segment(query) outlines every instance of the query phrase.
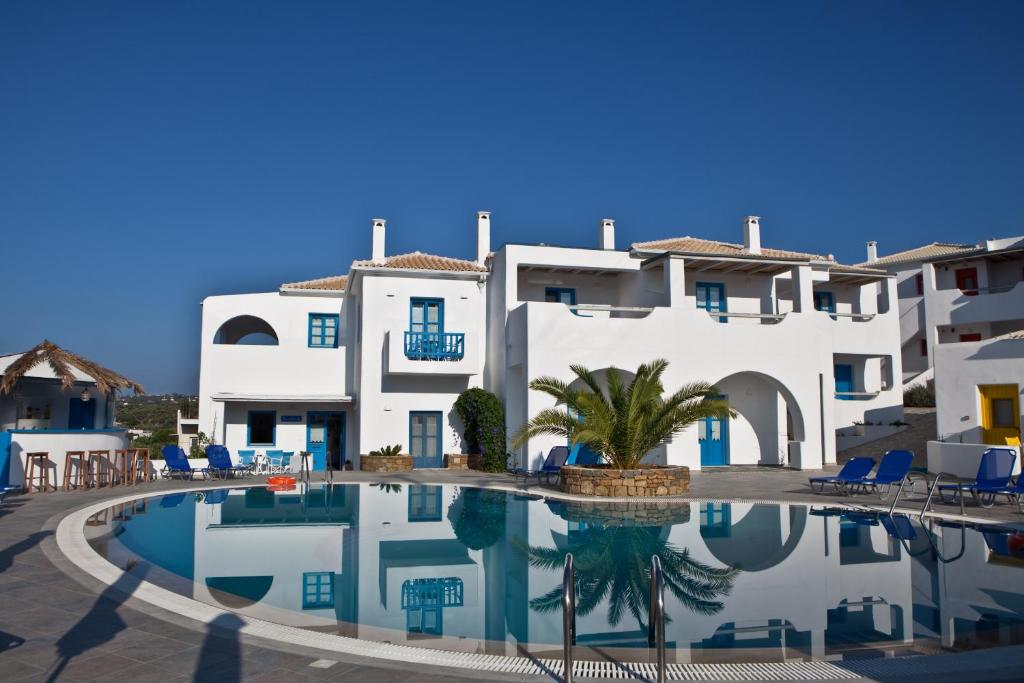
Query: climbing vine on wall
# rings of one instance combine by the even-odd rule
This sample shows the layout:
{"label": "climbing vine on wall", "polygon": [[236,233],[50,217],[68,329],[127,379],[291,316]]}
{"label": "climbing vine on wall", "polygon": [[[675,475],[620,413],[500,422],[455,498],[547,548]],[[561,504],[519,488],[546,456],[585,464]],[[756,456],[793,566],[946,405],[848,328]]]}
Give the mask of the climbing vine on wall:
{"label": "climbing vine on wall", "polygon": [[491,472],[498,472],[506,470],[508,455],[506,449],[505,420],[504,408],[500,400],[492,393],[480,388],[471,388],[461,393],[454,407],[464,426],[463,436],[466,442],[469,454],[482,454],[482,469]]}

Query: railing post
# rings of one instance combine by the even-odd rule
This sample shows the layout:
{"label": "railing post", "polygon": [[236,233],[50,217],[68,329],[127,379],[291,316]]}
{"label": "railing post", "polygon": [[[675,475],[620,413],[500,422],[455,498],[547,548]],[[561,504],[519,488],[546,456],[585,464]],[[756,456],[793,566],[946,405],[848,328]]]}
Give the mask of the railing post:
{"label": "railing post", "polygon": [[575,643],[576,634],[575,617],[575,588],[573,555],[567,552],[565,559],[563,579],[563,683],[572,683],[573,677],[573,653],[572,648]]}
{"label": "railing post", "polygon": [[664,683],[666,679],[665,619],[664,608],[664,579],[661,566],[660,559],[657,555],[652,555],[651,562],[651,578],[648,635],[649,646],[654,647],[656,652],[657,683]]}

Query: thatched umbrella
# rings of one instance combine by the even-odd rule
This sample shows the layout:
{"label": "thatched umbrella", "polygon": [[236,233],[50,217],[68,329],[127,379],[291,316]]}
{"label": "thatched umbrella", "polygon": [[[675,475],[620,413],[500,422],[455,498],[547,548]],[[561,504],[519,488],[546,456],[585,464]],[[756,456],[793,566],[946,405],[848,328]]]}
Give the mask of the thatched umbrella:
{"label": "thatched umbrella", "polygon": [[121,389],[132,389],[137,395],[145,392],[141,385],[82,357],[60,348],[48,340],[44,341],[25,353],[5,370],[0,385],[0,394],[9,393],[20,378],[39,363],[48,362],[64,389],[70,388],[75,384],[76,378],[71,369],[73,367],[90,376],[95,380],[97,388],[105,394]]}

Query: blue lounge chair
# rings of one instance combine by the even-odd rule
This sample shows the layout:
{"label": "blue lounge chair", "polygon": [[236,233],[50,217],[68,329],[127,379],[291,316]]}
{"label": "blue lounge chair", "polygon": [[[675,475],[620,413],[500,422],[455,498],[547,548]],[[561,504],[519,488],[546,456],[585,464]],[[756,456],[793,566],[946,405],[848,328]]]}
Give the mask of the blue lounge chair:
{"label": "blue lounge chair", "polygon": [[885,453],[879,465],[874,477],[867,476],[858,481],[854,487],[859,486],[865,491],[869,489],[883,498],[887,497],[891,491],[893,486],[897,486],[907,478],[911,469],[913,458],[913,452],[906,450],[893,450]]}
{"label": "blue lounge chair", "polygon": [[836,475],[809,478],[810,489],[814,492],[814,485],[818,483],[819,487],[816,493],[822,493],[827,484],[832,484],[835,490],[845,492],[847,487],[858,483],[866,478],[874,466],[875,460],[869,457],[860,456],[849,459]]}
{"label": "blue lounge chair", "polygon": [[160,508],[175,508],[180,506],[183,502],[187,494],[185,493],[177,493],[163,496],[160,501]]}
{"label": "blue lounge chair", "polygon": [[910,519],[907,515],[884,515],[879,518],[882,524],[889,536],[902,541],[912,541],[917,538],[917,534]]}
{"label": "blue lounge chair", "polygon": [[203,500],[204,504],[211,505],[221,504],[227,499],[229,491],[226,489],[216,489],[204,492]]}
{"label": "blue lounge chair", "polygon": [[207,476],[207,469],[192,469],[184,452],[179,446],[171,445],[167,445],[162,448],[162,453],[164,457],[165,466],[161,469],[161,476],[168,478],[178,478],[192,480],[195,472],[199,472],[205,480]]}
{"label": "blue lounge chair", "polygon": [[4,485],[0,487],[0,505],[2,505],[7,495],[14,492],[22,489],[22,487],[18,485]]}
{"label": "blue lounge chair", "polygon": [[211,474],[216,473],[220,476],[225,476],[229,477],[237,474],[242,475],[250,470],[246,467],[233,465],[227,448],[221,445],[212,444],[206,447],[206,453],[209,463],[208,470]]}
{"label": "blue lounge chair", "polygon": [[1010,502],[1015,502],[1018,507],[1018,511],[1024,513],[1024,484],[1024,475],[1018,475],[1016,479],[1016,483],[999,488],[992,492],[998,495],[1006,495]]}
{"label": "blue lounge chair", "polygon": [[599,464],[602,460],[602,456],[585,445],[581,444],[574,444],[570,455],[565,464],[574,465],[582,465],[582,466]]}
{"label": "blue lounge chair", "polygon": [[[1010,486],[1010,482],[1017,455],[1015,450],[1007,448],[988,448],[982,455],[975,481],[943,485],[939,485],[939,494],[943,502],[953,503],[962,498],[965,493],[970,493],[979,505],[990,508],[994,503],[997,495],[1005,493]],[[947,492],[951,495],[950,500],[945,499]]]}
{"label": "blue lounge chair", "polygon": [[540,469],[518,468],[513,468],[512,472],[517,479],[521,474],[524,478],[524,482],[531,476],[536,476],[539,484],[542,476],[546,476],[549,483],[551,474],[557,474],[570,456],[570,448],[565,446],[552,447]]}

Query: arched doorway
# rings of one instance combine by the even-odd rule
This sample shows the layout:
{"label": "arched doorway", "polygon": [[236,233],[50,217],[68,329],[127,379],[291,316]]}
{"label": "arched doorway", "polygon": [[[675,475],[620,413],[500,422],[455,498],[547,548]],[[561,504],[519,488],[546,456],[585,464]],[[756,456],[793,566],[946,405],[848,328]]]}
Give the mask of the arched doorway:
{"label": "arched doorway", "polygon": [[702,467],[720,465],[787,465],[789,460],[789,447],[791,442],[802,442],[804,438],[804,419],[798,403],[790,390],[775,378],[757,371],[743,371],[726,376],[714,384],[720,393],[737,415],[717,425],[707,424],[698,429],[698,441],[701,446]]}

